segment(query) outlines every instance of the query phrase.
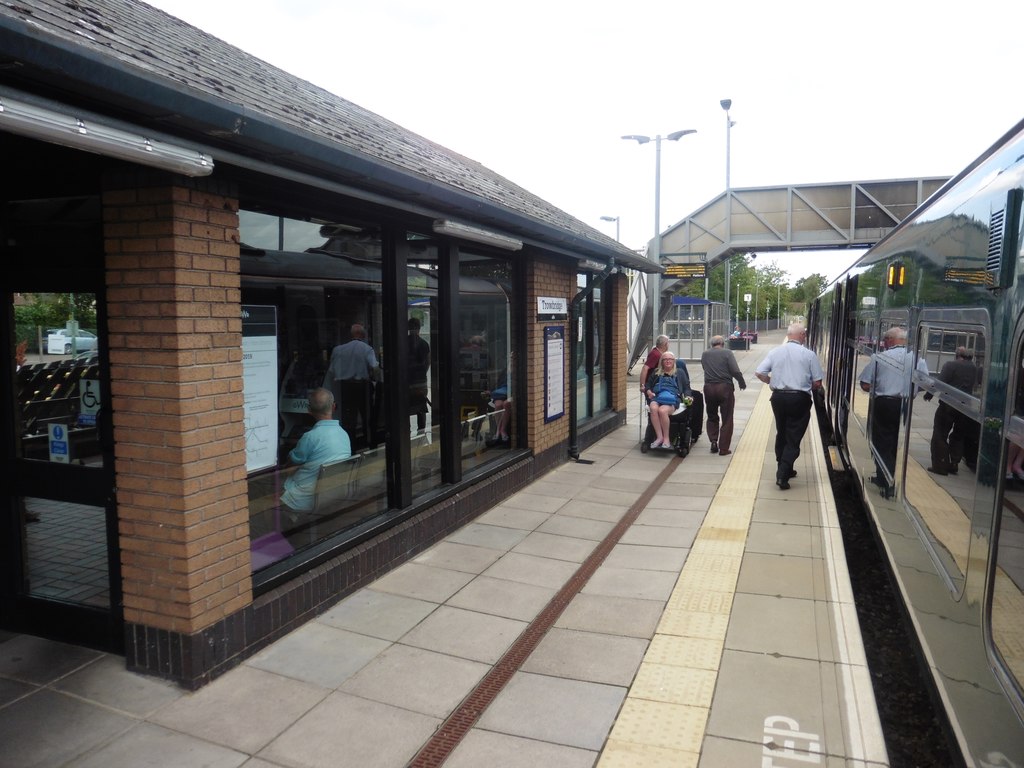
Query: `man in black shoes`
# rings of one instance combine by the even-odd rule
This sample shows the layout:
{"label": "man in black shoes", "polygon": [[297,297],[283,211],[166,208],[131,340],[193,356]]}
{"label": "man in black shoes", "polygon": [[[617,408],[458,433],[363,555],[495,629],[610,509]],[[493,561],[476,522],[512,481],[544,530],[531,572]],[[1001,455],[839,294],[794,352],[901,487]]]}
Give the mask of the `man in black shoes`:
{"label": "man in black shoes", "polygon": [[733,433],[733,416],[735,401],[734,378],[742,391],[747,387],[732,350],[725,349],[725,339],[717,334],[710,341],[711,347],[702,354],[701,362],[704,375],[704,402],[707,413],[707,429],[708,437],[711,442],[710,451],[722,455],[729,455]]}
{"label": "man in black shoes", "polygon": [[812,391],[821,387],[823,372],[816,355],[804,346],[806,332],[802,323],[794,322],[788,327],[786,343],[770,351],[758,366],[755,373],[759,380],[769,385],[772,391],[771,403],[776,423],[775,455],[777,462],[776,483],[781,490],[790,489],[789,480],[797,475],[793,465],[800,454],[800,445],[810,420],[812,402]]}

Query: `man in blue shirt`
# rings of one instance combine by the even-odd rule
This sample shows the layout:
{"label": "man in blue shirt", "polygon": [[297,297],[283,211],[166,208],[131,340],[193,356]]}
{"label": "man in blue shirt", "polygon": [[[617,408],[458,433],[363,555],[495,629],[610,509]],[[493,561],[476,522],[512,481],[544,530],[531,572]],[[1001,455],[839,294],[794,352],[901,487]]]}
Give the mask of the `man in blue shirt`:
{"label": "man in blue shirt", "polygon": [[281,502],[292,512],[312,512],[319,470],[322,464],[351,457],[351,445],[349,436],[333,416],[335,406],[334,395],[327,388],[316,388],[309,393],[309,412],[314,419],[314,426],[301,437],[296,446],[289,454],[289,461],[298,466],[294,473],[285,481]]}
{"label": "man in blue shirt", "polygon": [[366,341],[366,332],[364,326],[357,323],[350,327],[350,341],[333,347],[323,385],[334,390],[340,400],[342,422],[345,428],[359,440],[359,428],[363,430],[362,435],[368,445],[373,448],[376,444],[376,439],[371,421],[372,405],[372,383],[377,378],[379,364],[373,349]]}
{"label": "man in blue shirt", "polygon": [[[907,329],[893,325],[883,335],[884,350],[873,355],[861,373],[858,380],[861,389],[872,394],[869,410],[871,440],[881,461],[875,460],[876,474],[870,481],[880,487],[887,498],[894,493],[893,485],[904,401],[908,393],[913,397],[914,389],[910,384],[912,376],[911,369],[914,356],[907,348]],[[926,377],[929,373],[927,365],[923,359],[918,359],[916,369]]]}
{"label": "man in blue shirt", "polygon": [[772,392],[771,403],[776,423],[775,455],[777,462],[777,484],[780,489],[789,490],[789,480],[797,474],[793,467],[800,454],[800,445],[810,421],[813,390],[821,387],[824,372],[815,354],[804,346],[806,332],[802,323],[794,322],[788,328],[786,342],[768,353],[756,369],[755,374],[759,380],[770,385]]}

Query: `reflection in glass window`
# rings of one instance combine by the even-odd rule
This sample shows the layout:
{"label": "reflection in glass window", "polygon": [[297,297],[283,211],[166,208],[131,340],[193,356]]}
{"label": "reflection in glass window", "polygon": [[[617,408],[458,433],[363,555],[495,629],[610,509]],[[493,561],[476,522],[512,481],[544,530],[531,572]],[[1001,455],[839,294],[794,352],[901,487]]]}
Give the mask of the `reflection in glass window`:
{"label": "reflection in glass window", "polygon": [[23,582],[26,594],[33,597],[82,604],[105,609],[110,607],[109,578],[105,511],[102,507],[31,497],[21,497],[14,500],[25,520],[25,572]]}
{"label": "reflection in glass window", "polygon": [[976,470],[980,433],[980,368],[974,356],[975,349],[985,349],[984,327],[924,321],[918,328],[918,348],[931,371],[915,378],[916,387],[923,392],[912,404],[905,496],[929,549],[949,581],[954,594],[960,594],[967,568],[970,542],[970,524],[976,496]]}
{"label": "reflection in glass window", "polygon": [[512,369],[510,311],[511,269],[508,261],[460,251],[459,264],[460,271],[458,395],[462,467],[464,472],[499,458],[515,442],[513,410],[515,406],[514,373]]}
{"label": "reflection in glass window", "polygon": [[[95,465],[103,462],[96,427],[104,397],[100,384],[96,296],[90,293],[48,294],[20,294],[13,308],[16,324],[14,358],[16,362],[15,409],[20,429],[16,430],[17,454],[23,458],[70,463]],[[50,428],[58,429],[66,439],[49,443]]]}
{"label": "reflection in glass window", "polygon": [[[355,527],[388,509],[383,423],[382,338],[380,239],[376,226],[288,220],[244,211],[240,218],[242,247],[242,302],[246,318],[266,318],[262,328],[243,322],[243,347],[245,351],[246,447],[250,457],[249,494],[252,561],[256,570],[311,545]],[[315,422],[309,411],[309,393],[319,387],[330,389],[336,401],[336,417],[349,436],[353,460],[329,466],[325,463],[310,490],[313,504],[293,509],[280,501],[287,481],[296,469],[288,457]],[[253,343],[250,333],[269,334],[274,341],[261,354],[249,353]]]}

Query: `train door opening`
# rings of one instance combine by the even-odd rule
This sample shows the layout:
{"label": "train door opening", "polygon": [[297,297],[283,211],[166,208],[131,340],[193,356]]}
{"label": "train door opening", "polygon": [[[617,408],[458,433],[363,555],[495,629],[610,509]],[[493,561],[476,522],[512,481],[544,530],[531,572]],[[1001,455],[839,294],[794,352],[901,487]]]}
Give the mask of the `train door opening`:
{"label": "train door opening", "polygon": [[1,251],[7,264],[17,264],[3,293],[4,309],[0,322],[8,344],[1,389],[3,400],[3,536],[0,545],[0,596],[3,629],[20,631],[113,651],[123,647],[110,393],[106,356],[102,223],[98,196],[3,202]]}

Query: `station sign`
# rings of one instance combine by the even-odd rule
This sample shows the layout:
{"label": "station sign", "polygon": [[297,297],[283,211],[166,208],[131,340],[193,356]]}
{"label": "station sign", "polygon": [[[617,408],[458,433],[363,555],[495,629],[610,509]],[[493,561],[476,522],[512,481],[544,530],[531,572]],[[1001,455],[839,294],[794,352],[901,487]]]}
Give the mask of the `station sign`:
{"label": "station sign", "polygon": [[693,279],[695,278],[704,279],[706,275],[705,264],[670,264],[665,266],[664,277],[672,279]]}

